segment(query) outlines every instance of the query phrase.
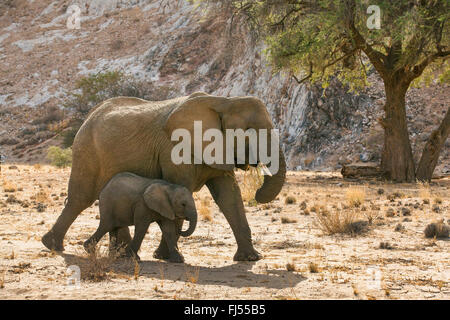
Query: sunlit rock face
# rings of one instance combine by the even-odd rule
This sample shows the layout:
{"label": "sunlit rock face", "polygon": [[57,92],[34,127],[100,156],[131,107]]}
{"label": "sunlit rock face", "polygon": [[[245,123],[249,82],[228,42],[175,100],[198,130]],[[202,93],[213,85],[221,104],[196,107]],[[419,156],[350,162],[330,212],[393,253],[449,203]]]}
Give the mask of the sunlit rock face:
{"label": "sunlit rock face", "polygon": [[[325,91],[319,86],[300,85],[287,74],[273,72],[264,52],[264,44],[256,41],[244,22],[237,19],[231,20],[231,14],[218,6],[205,15],[205,8],[194,5],[187,1],[149,0],[78,0],[69,2],[45,0],[23,0],[13,8],[0,7],[0,67],[2,74],[0,85],[0,107],[41,107],[60,106],[79,78],[94,73],[117,69],[138,80],[146,81],[153,86],[152,99],[159,100],[202,91],[215,95],[232,96],[249,95],[259,97],[267,106],[275,125],[280,131],[280,138],[289,169],[307,170],[316,169],[330,170],[339,168],[340,164],[357,161],[367,162],[378,161],[383,139],[382,130],[375,120],[381,116],[384,96],[382,84],[375,74],[369,75],[373,87],[359,95],[350,94],[337,82],[333,82]],[[424,142],[420,136],[420,132],[429,132],[438,122],[423,109],[427,104],[409,103],[412,141],[418,150]],[[18,128],[12,123],[10,128],[0,128],[0,141],[6,136]],[[68,28],[68,22],[75,14],[79,20],[79,29]],[[444,148],[442,171],[448,162],[450,148]],[[430,108],[440,111],[441,105],[437,102]],[[425,116],[428,121],[418,121]],[[76,5],[78,10],[69,7]]]}

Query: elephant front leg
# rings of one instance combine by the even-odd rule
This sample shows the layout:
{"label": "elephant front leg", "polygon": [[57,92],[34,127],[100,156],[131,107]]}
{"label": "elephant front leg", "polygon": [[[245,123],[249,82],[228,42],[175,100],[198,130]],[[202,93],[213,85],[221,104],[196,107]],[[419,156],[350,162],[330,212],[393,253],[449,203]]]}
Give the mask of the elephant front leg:
{"label": "elephant front leg", "polygon": [[166,244],[167,251],[168,257],[167,259],[169,262],[180,263],[184,262],[184,259],[181,253],[179,252],[177,244],[178,238],[179,238],[178,225],[175,221],[167,220],[163,220],[159,223],[163,236],[163,240]]}
{"label": "elephant front leg", "polygon": [[[169,260],[170,256],[170,254],[169,249],[167,245],[167,241],[166,237],[163,232],[160,243],[158,247],[153,254],[154,259]],[[182,228],[183,220],[178,220],[178,218],[175,222],[178,232],[175,237],[175,242],[176,244],[179,238],[179,232]],[[160,225],[159,223],[160,227],[161,229],[161,223]]]}
{"label": "elephant front leg", "polygon": [[251,238],[251,231],[246,218],[243,202],[241,196],[240,189],[235,179],[234,175],[226,175],[208,180],[206,184],[210,191],[212,196],[226,218],[231,227],[237,243],[238,248],[234,258],[235,261],[256,261],[262,258],[262,255],[254,249]]}

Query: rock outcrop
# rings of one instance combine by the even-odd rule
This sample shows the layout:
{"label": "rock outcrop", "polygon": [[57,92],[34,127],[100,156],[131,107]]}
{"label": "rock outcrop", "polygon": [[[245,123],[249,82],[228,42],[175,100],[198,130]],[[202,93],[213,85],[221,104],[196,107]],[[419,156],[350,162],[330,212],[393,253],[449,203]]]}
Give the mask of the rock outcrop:
{"label": "rock outcrop", "polygon": [[[336,80],[325,91],[319,86],[300,85],[286,74],[273,72],[265,57],[263,44],[255,42],[245,24],[221,9],[212,10],[206,15],[204,7],[199,7],[187,1],[147,0],[90,0],[62,1],[10,0],[0,6],[0,120],[0,146],[10,161],[37,161],[44,150],[43,143],[54,136],[49,128],[35,123],[47,107],[60,107],[67,94],[74,86],[77,79],[88,74],[110,70],[119,70],[142,81],[147,81],[158,89],[154,99],[169,98],[200,91],[223,96],[250,95],[259,97],[267,106],[280,133],[289,169],[339,169],[340,165],[355,161],[377,161],[382,143],[382,131],[376,120],[382,115],[383,87],[376,75],[371,75],[372,87],[358,95],[348,93]],[[408,114],[413,145],[417,158],[427,135],[439,122],[449,96],[445,87],[435,85],[425,89],[411,89],[408,98]],[[450,171],[448,142],[436,171]],[[80,29],[72,28],[77,17],[79,17]],[[70,5],[76,5],[79,11],[70,9]]]}

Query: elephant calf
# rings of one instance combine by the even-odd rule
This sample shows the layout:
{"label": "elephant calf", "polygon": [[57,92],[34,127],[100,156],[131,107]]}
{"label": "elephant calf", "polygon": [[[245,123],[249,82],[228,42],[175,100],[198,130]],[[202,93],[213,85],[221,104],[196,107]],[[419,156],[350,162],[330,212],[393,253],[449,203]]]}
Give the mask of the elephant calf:
{"label": "elephant calf", "polygon": [[[110,233],[111,248],[116,246],[118,228],[135,225],[134,239],[126,246],[126,256],[135,256],[139,261],[138,251],[151,222],[157,221],[163,234],[163,238],[169,250],[169,262],[184,262],[183,256],[179,253],[177,245],[178,235],[189,236],[194,232],[197,221],[197,214],[193,197],[189,190],[182,186],[169,183],[163,180],[144,178],[129,172],[124,172],[116,175],[110,180],[101,192],[99,197],[100,223],[97,230],[83,245],[88,252],[94,249],[96,244],[106,233]],[[185,231],[180,230],[185,219],[189,221],[189,228]]]}

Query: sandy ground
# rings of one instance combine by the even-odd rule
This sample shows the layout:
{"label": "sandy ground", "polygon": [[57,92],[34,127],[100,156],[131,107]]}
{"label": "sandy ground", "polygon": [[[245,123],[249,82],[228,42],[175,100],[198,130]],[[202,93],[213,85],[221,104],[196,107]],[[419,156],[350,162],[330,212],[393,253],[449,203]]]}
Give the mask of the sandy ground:
{"label": "sandy ground", "polygon": [[[61,254],[47,251],[40,242],[40,238],[52,225],[62,209],[70,170],[44,166],[2,165],[0,208],[0,299],[450,299],[450,244],[448,239],[425,239],[423,231],[428,223],[444,219],[447,223],[450,218],[450,179],[435,181],[431,185],[409,184],[396,185],[377,182],[343,181],[338,173],[289,173],[287,181],[277,200],[268,205],[256,205],[246,202],[247,215],[252,231],[255,247],[265,256],[261,261],[237,263],[232,260],[237,246],[228,224],[205,188],[196,194],[199,213],[201,217],[194,235],[179,241],[180,249],[186,259],[186,264],[174,264],[154,259],[152,253],[159,243],[160,231],[156,225],[151,226],[142,246],[140,263],[122,259],[114,260],[107,258],[107,236],[102,240],[98,258],[88,257],[82,249],[82,244],[95,230],[98,224],[98,206],[94,205],[82,213],[70,229],[65,239],[65,252]],[[322,230],[318,216],[335,212],[352,212],[367,230],[359,234],[328,234]],[[363,202],[358,208],[351,208],[348,200],[356,195]],[[294,197],[296,203],[286,204],[287,197]],[[380,242],[387,243],[387,249],[380,249]],[[75,281],[79,267],[81,281]]]}

